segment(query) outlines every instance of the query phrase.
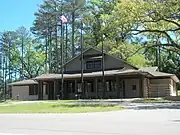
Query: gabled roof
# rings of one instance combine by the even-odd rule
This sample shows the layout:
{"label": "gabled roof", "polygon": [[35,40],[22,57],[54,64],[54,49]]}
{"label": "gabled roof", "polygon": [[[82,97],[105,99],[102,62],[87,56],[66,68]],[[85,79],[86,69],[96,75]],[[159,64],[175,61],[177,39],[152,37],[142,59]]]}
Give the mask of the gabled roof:
{"label": "gabled roof", "polygon": [[[103,54],[106,54],[108,56],[113,57],[113,58],[118,60],[134,68],[135,69],[139,69],[137,67],[131,64],[124,60],[109,54],[105,53]],[[99,49],[95,47],[91,48],[93,47],[91,47],[89,48],[84,51],[83,50],[83,54],[90,50],[94,50],[100,52],[101,53],[103,52]],[[79,58],[80,56],[81,58],[81,54],[79,54],[67,62],[62,66],[64,66],[68,64],[75,59]]]}
{"label": "gabled roof", "polygon": [[32,85],[37,84],[39,83],[35,80],[31,79],[28,80],[18,81],[17,82],[9,83],[8,86],[21,86]]}

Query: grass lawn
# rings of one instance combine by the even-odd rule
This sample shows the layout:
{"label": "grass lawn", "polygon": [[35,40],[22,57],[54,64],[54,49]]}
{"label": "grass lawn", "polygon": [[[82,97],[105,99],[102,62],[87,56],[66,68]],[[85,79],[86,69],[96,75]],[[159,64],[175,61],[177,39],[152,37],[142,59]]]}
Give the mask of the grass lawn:
{"label": "grass lawn", "polygon": [[49,103],[43,102],[37,103],[19,104],[4,106],[0,106],[0,113],[77,113],[94,112],[100,112],[107,111],[120,110],[124,108],[120,106],[111,105],[99,104],[78,104],[58,103],[58,100],[56,103],[46,101]]}

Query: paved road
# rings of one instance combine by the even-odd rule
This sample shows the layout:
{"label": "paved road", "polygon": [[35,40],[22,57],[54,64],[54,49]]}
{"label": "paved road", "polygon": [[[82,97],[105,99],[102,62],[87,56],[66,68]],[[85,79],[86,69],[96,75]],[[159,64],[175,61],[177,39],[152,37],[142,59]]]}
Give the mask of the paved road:
{"label": "paved road", "polygon": [[180,109],[168,109],[136,110],[132,110],[130,109],[128,110],[113,112],[81,114],[8,114],[0,114],[0,135],[59,135],[171,135],[169,134],[176,135],[180,134]]}

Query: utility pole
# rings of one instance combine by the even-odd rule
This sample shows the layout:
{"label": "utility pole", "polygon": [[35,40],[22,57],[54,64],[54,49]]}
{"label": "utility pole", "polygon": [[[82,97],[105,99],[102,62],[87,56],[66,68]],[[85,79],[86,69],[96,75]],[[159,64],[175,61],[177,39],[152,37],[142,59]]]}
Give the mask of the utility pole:
{"label": "utility pole", "polygon": [[59,71],[59,54],[58,41],[58,18],[57,5],[56,1],[54,1],[55,7],[55,14],[56,12],[55,17],[56,24],[55,27],[55,36],[56,34],[55,43],[55,47],[56,51],[55,49],[56,53],[56,59],[57,57],[56,66],[55,70],[56,68],[55,72],[58,73]]}
{"label": "utility pole", "polygon": [[11,54],[10,56],[11,50],[10,52],[11,43],[9,42],[11,42],[9,38],[8,47],[8,59],[9,57],[8,62],[9,60],[8,65],[8,76],[10,78],[8,78],[10,82],[11,76],[10,74],[11,70]]}
{"label": "utility pole", "polygon": [[[3,55],[2,61],[2,65],[3,75],[3,87],[4,99],[5,97],[5,86],[6,88],[5,83],[5,58],[4,54],[5,56],[4,52],[2,55]],[[4,51],[4,50],[3,49],[3,51]]]}
{"label": "utility pole", "polygon": [[23,56],[24,50],[24,38],[22,34],[21,41],[21,60],[22,58],[21,62],[22,60],[21,65],[22,63],[21,72],[21,80],[24,80],[24,64],[23,66],[24,62],[24,54]]}
{"label": "utility pole", "polygon": [[[12,76],[11,69],[11,39],[10,37],[8,44],[8,83],[11,83],[11,74]],[[11,94],[9,93],[11,93],[9,89],[7,89],[8,95],[9,98]]]}
{"label": "utility pole", "polygon": [[106,89],[105,84],[105,75],[104,70],[105,72],[104,58],[104,38],[102,33],[102,49],[101,47],[102,51],[102,77],[103,91],[103,98],[105,98]]}
{"label": "utility pole", "polygon": [[4,58],[6,59],[5,62],[6,60],[5,67],[5,87],[4,96],[6,102],[7,96],[7,78],[6,80],[7,72],[8,72],[7,69],[8,65],[7,60],[7,56]]}

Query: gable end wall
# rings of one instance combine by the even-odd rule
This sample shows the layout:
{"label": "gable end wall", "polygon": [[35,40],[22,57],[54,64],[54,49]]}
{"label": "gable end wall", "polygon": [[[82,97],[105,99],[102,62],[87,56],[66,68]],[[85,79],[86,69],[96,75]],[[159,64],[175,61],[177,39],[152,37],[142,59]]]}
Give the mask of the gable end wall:
{"label": "gable end wall", "polygon": [[[108,55],[105,55],[105,59],[104,57],[105,63],[105,70],[112,69],[120,69],[124,67],[128,68],[129,69],[134,69],[133,67],[120,60]],[[79,71],[81,70],[81,63],[80,56],[77,57],[71,61],[65,66],[65,70],[66,72]],[[96,50],[91,49],[84,53],[84,57],[86,55],[96,55],[100,54],[101,56],[101,52],[100,52]],[[84,60],[84,68],[85,66],[85,61],[87,60]]]}

